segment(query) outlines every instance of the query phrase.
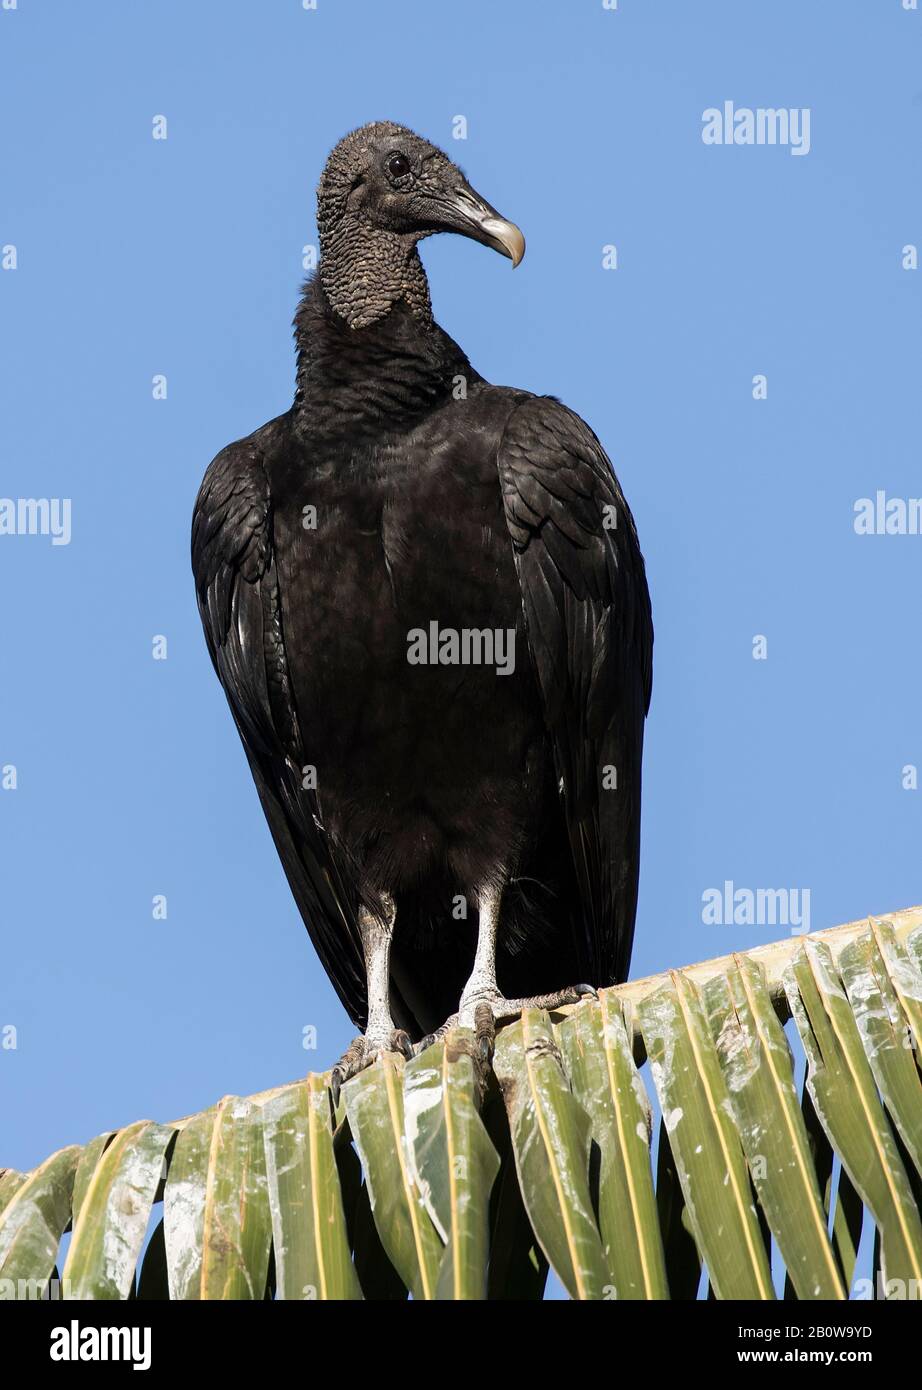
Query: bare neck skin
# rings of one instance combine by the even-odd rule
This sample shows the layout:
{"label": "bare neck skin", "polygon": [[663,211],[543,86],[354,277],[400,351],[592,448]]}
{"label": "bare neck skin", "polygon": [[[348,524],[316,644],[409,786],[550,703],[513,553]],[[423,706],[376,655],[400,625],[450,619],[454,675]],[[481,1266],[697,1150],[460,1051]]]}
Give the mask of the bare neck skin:
{"label": "bare neck skin", "polygon": [[398,301],[403,301],[421,324],[432,324],[432,312],[427,278],[417,250],[418,234],[403,234],[373,226],[357,215],[345,215],[327,237],[321,237],[320,279],[330,307],[353,329],[365,328],[383,318]]}

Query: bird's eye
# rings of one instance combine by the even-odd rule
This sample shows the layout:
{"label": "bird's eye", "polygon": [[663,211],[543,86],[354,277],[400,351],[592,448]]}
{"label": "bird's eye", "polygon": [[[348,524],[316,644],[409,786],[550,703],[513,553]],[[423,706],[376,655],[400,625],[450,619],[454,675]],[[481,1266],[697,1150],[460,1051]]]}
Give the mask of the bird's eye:
{"label": "bird's eye", "polygon": [[386,168],[389,175],[396,180],[404,177],[410,173],[411,166],[407,158],[403,155],[399,153],[394,153],[389,156],[386,162]]}

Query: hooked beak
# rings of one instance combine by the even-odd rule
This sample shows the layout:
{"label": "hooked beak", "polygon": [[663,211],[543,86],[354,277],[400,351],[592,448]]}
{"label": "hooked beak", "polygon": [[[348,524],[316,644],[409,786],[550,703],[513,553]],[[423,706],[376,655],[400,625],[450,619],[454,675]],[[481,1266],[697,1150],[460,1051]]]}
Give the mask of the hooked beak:
{"label": "hooked beak", "polygon": [[511,259],[514,269],[521,261],[525,252],[525,239],[520,229],[501,215],[462,180],[439,206],[439,230],[457,232],[492,248]]}

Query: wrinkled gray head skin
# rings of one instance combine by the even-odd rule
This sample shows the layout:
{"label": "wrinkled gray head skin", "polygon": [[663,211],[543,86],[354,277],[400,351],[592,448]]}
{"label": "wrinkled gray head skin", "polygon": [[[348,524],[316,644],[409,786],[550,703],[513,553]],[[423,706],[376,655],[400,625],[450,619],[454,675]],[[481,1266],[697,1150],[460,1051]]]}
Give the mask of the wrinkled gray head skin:
{"label": "wrinkled gray head skin", "polygon": [[468,236],[508,256],[517,266],[526,246],[521,232],[474,192],[457,166],[440,150],[406,128],[387,122],[374,122],[350,133],[331,151],[318,188],[318,225],[321,249],[320,278],[331,307],[355,329],[367,326],[386,314],[397,300],[403,300],[418,318],[432,318],[427,282],[416,248],[422,237],[449,231]]}

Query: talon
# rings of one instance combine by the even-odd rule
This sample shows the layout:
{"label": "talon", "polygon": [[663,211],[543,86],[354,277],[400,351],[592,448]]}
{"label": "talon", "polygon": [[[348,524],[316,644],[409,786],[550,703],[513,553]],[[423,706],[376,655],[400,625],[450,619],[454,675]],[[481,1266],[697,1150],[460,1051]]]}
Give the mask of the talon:
{"label": "talon", "polygon": [[439,1028],[428,1034],[419,1042],[413,1046],[413,1055],[418,1056],[428,1048],[441,1039],[458,1023],[458,1015],[453,1015],[444,1022]]}
{"label": "talon", "polygon": [[587,997],[598,999],[598,995],[597,990],[593,986],[583,983],[574,986],[574,991],[580,999]]}
{"label": "talon", "polygon": [[475,1009],[474,1023],[476,1039],[480,1056],[484,1066],[489,1067],[492,1061],[495,1039],[495,1022],[492,1009],[488,1003],[479,1003]]}
{"label": "talon", "polygon": [[408,1059],[413,1056],[412,1045],[405,1030],[393,1028],[382,1038],[380,1032],[375,1032],[370,1038],[367,1034],[356,1037],[331,1071],[330,1086],[334,1107],[338,1105],[342,1087],[355,1076],[373,1064],[386,1051],[398,1053]]}

